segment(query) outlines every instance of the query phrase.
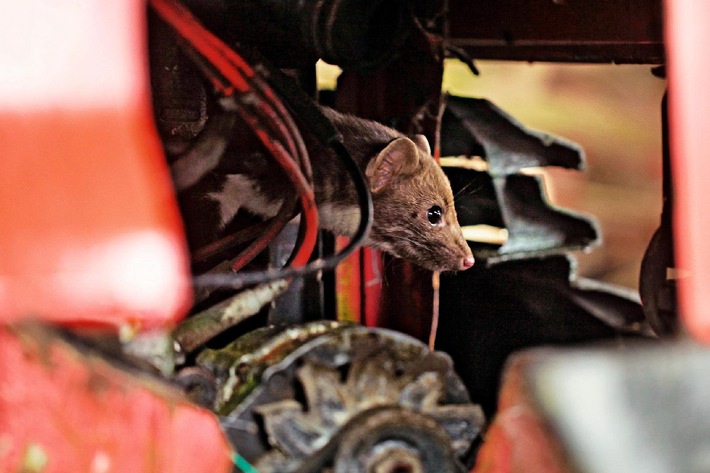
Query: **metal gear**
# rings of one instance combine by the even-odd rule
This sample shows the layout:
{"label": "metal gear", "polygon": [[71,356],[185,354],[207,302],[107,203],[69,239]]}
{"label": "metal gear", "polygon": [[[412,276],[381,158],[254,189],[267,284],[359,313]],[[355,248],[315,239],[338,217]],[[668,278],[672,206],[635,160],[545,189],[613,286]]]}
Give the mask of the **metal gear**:
{"label": "metal gear", "polygon": [[479,406],[471,404],[463,384],[453,371],[450,358],[446,354],[430,351],[423,343],[402,334],[382,329],[339,325],[332,330],[310,339],[264,371],[259,384],[232,412],[223,417],[223,425],[237,448],[261,473],[316,472],[445,472],[465,471],[464,465],[484,424],[484,417]]}
{"label": "metal gear", "polygon": [[349,422],[346,430],[339,443],[334,463],[334,473],[344,473],[364,471],[374,473],[422,473],[426,472],[453,473],[464,471],[461,464],[457,462],[447,433],[432,417],[402,408],[388,407],[366,411]]}

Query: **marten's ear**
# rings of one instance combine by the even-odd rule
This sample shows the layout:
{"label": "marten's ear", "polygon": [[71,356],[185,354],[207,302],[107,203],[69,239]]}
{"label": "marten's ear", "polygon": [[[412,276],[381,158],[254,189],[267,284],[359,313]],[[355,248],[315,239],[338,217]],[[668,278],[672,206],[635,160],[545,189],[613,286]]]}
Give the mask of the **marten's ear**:
{"label": "marten's ear", "polygon": [[411,174],[417,170],[419,163],[419,155],[417,147],[413,141],[404,137],[396,139],[389,144],[374,158],[368,164],[365,172],[370,184],[370,189],[372,193],[376,193],[394,181],[400,176]]}
{"label": "marten's ear", "polygon": [[429,143],[425,135],[421,134],[418,134],[413,137],[413,141],[419,149],[431,157],[431,148]]}

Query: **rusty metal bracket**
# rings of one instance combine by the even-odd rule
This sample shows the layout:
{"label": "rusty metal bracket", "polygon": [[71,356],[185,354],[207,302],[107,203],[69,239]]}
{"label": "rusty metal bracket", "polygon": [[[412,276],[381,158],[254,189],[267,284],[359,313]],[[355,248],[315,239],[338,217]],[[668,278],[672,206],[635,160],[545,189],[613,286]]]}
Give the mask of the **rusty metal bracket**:
{"label": "rusty metal bracket", "polygon": [[[449,96],[442,121],[442,156],[478,156],[485,160],[486,172],[465,169],[447,168],[447,173],[451,175],[455,195],[459,195],[456,204],[462,226],[479,224],[502,225],[508,232],[508,239],[501,246],[475,245],[474,252],[479,260],[485,260],[488,265],[509,260],[560,254],[573,250],[587,249],[598,242],[597,225],[593,218],[556,207],[550,204],[543,190],[541,177],[521,173],[524,168],[554,166],[580,170],[584,168],[584,153],[578,145],[562,138],[529,129],[488,100]],[[476,189],[465,191],[472,181],[477,183]],[[471,207],[485,209],[481,212],[471,211]]]}

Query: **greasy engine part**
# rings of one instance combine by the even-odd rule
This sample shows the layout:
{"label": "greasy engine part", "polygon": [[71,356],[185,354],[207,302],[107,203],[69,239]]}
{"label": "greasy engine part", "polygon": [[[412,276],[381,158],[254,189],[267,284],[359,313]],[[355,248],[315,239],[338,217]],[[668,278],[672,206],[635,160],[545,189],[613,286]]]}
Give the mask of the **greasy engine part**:
{"label": "greasy engine part", "polygon": [[[318,128],[318,138],[331,148],[343,165],[348,176],[353,179],[357,195],[360,217],[356,231],[346,246],[336,254],[307,263],[317,240],[318,217],[312,185],[312,172],[308,153],[291,113],[266,80],[270,69],[261,64],[254,67],[205,27],[178,0],[151,0],[150,5],[160,18],[170,25],[187,51],[218,93],[220,105],[227,111],[236,113],[251,129],[258,140],[283,170],[298,195],[302,213],[302,230],[287,267],[274,270],[202,275],[193,278],[194,285],[238,289],[247,285],[311,274],[333,268],[357,248],[368,233],[372,223],[372,200],[364,175],[348,152],[334,126],[313,105],[311,118]],[[278,228],[274,225],[263,237],[255,241],[235,259],[232,270],[236,271],[261,252],[276,235]],[[290,205],[284,200],[282,211]],[[199,166],[201,175],[206,171]]]}
{"label": "greasy engine part", "polygon": [[678,275],[675,268],[675,257],[673,251],[673,237],[671,225],[667,222],[663,222],[653,235],[644,254],[641,266],[639,282],[639,291],[646,319],[658,335],[668,337],[676,335],[679,329],[677,295],[677,280]]}
{"label": "greasy engine part", "polygon": [[[222,349],[204,350],[197,358],[198,365],[215,375],[218,390],[215,409],[221,416],[223,427],[242,455],[261,472],[319,472],[329,464],[336,471],[397,471],[396,466],[411,467],[408,471],[461,471],[472,462],[475,444],[485,421],[481,409],[471,403],[463,385],[452,369],[451,360],[444,354],[430,351],[422,343],[396,332],[333,322],[319,322],[285,329],[269,327],[248,334]],[[368,458],[365,470],[350,470],[355,456]],[[364,428],[373,434],[365,443],[360,440]],[[442,470],[431,470],[426,466],[440,461]],[[392,452],[392,458],[382,458],[382,451]]]}
{"label": "greasy engine part", "polygon": [[211,408],[214,404],[216,396],[216,382],[213,375],[209,372],[199,367],[194,366],[189,366],[181,370],[174,375],[174,380],[184,391],[192,402],[207,408]]}
{"label": "greasy engine part", "polygon": [[574,277],[573,262],[568,256],[556,256],[540,259],[534,258],[499,263],[493,266],[477,265],[465,272],[441,277],[440,317],[436,348],[450,354],[457,364],[457,370],[474,400],[479,401],[488,417],[495,412],[501,372],[508,356],[519,349],[542,345],[566,345],[596,340],[606,340],[621,345],[626,338],[646,338],[652,335],[637,298],[631,291],[595,281],[578,280]]}
{"label": "greasy engine part", "polygon": [[442,156],[467,156],[463,162],[466,167],[445,167],[457,199],[455,203],[462,227],[482,224],[507,230],[507,240],[495,243],[470,242],[477,258],[486,262],[465,273],[442,275],[440,283],[440,316],[436,348],[451,354],[470,393],[483,407],[487,415],[494,414],[501,372],[508,355],[521,348],[547,344],[564,344],[603,339],[620,340],[624,337],[647,337],[654,335],[646,321],[637,296],[632,291],[599,282],[576,279],[570,250],[587,249],[597,241],[596,224],[592,219],[549,205],[543,190],[541,177],[524,174],[523,168],[553,166],[575,169],[583,169],[583,152],[578,146],[562,139],[528,129],[487,100],[449,97],[442,123]]}
{"label": "greasy engine part", "polygon": [[482,156],[488,162],[491,175],[498,176],[514,174],[527,167],[558,166],[570,169],[583,169],[584,158],[582,149],[573,142],[545,133],[529,129],[488,100],[453,96],[448,96],[446,104],[446,109],[442,119],[442,156],[471,155],[471,150],[479,149],[486,153]]}
{"label": "greasy engine part", "polygon": [[180,145],[188,142],[200,133],[205,124],[207,117],[207,97],[202,77],[190,58],[183,51],[175,40],[169,27],[153,15],[149,15],[148,41],[151,88],[156,127],[165,144],[168,157],[181,150]]}
{"label": "greasy engine part", "polygon": [[382,408],[366,411],[353,418],[340,439],[334,463],[333,473],[367,472],[378,473],[421,472],[454,473],[463,471],[457,463],[450,444],[450,439],[445,430],[432,418],[409,410],[394,408]]}
{"label": "greasy engine part", "polygon": [[[299,198],[304,222],[304,233],[301,245],[294,251],[293,266],[299,268],[305,265],[315,245],[318,223],[318,217],[312,185],[312,175],[309,158],[299,130],[290,113],[263,77],[263,73],[256,70],[237,53],[206,28],[178,0],[151,0],[150,5],[157,15],[171,27],[185,49],[210,82],[219,96],[220,105],[227,111],[236,113],[250,128],[259,141],[284,171]],[[256,257],[257,252],[252,250],[258,246],[262,250],[266,246],[266,239],[256,241],[245,251]],[[200,174],[204,174],[208,169],[201,169]],[[252,282],[264,282],[268,279]],[[289,204],[283,203],[282,208]]]}
{"label": "greasy engine part", "polygon": [[[554,207],[547,200],[539,177],[521,174],[522,169],[532,167],[557,166],[572,169],[584,169],[583,153],[579,146],[566,140],[527,128],[487,100],[449,96],[442,120],[442,156],[479,156],[485,160],[485,174],[470,170],[447,168],[447,174],[461,185],[462,192],[456,203],[462,226],[484,224],[504,227],[508,233],[507,241],[495,248],[488,245],[473,245],[474,253],[478,259],[486,260],[488,264],[514,259],[564,253],[571,250],[587,249],[597,241],[597,226],[592,218]],[[488,220],[478,220],[470,209],[487,209]],[[465,192],[463,182],[476,182],[478,186]],[[494,192],[483,194],[476,191],[481,187]]]}
{"label": "greasy engine part", "polygon": [[659,336],[672,336],[678,334],[679,324],[676,280],[683,275],[678,274],[675,262],[673,229],[674,215],[673,181],[672,176],[668,122],[668,98],[665,94],[662,103],[663,194],[663,204],[660,224],[649,243],[642,261],[639,282],[639,291],[645,315],[650,324]]}
{"label": "greasy engine part", "polygon": [[304,0],[300,1],[278,0],[191,0],[184,2],[207,26],[230,43],[236,41],[256,47],[272,61],[281,67],[298,67],[314,64],[319,58],[347,69],[373,69],[386,63],[396,54],[410,33],[415,23],[409,0]]}
{"label": "greasy engine part", "polygon": [[190,353],[206,342],[232,327],[257,314],[266,305],[272,302],[288,288],[288,280],[277,280],[245,290],[190,317],[179,324],[174,330],[173,337],[184,352]]}

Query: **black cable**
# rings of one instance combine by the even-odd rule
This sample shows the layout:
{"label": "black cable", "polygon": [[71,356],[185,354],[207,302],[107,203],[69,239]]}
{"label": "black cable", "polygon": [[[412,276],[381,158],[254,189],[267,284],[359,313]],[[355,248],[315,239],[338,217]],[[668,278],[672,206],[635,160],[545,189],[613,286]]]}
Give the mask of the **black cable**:
{"label": "black cable", "polygon": [[205,286],[213,287],[218,286],[227,288],[238,289],[249,285],[258,284],[279,279],[286,279],[296,277],[302,277],[316,272],[334,269],[337,265],[359,247],[369,232],[372,225],[373,203],[367,182],[362,172],[350,155],[338,136],[333,138],[327,145],[332,148],[345,166],[346,170],[353,180],[358,196],[358,202],[361,212],[361,216],[357,231],[346,247],[334,255],[314,261],[301,268],[283,268],[227,274],[207,274],[194,277],[193,284],[198,287]]}
{"label": "black cable", "polygon": [[337,265],[361,246],[372,225],[373,203],[367,182],[361,170],[344,145],[340,133],[309,96],[290,78],[274,67],[254,50],[240,51],[243,57],[259,65],[254,68],[274,89],[293,113],[294,118],[307,128],[318,141],[332,149],[343,164],[351,177],[356,188],[360,213],[360,221],[356,232],[345,247],[337,253],[328,257],[316,260],[301,268],[293,268],[289,267],[229,274],[204,274],[193,278],[193,283],[196,287],[205,286],[238,289],[248,285],[257,284],[283,278],[302,277],[321,271],[333,270]]}
{"label": "black cable", "polygon": [[[290,77],[274,66],[254,48],[240,50],[240,54],[249,61],[258,65],[254,70],[259,72],[284,101],[296,120],[308,129],[313,136],[322,144],[333,149],[350,174],[358,192],[358,203],[361,210],[361,217],[359,227],[347,246],[330,258],[337,258],[337,262],[330,267],[324,269],[332,269],[361,245],[362,241],[367,235],[372,224],[372,200],[368,185],[359,167],[353,160],[342,141],[342,137],[337,129],[308,94]],[[324,260],[330,262],[329,257]],[[360,195],[362,191],[366,196]]]}
{"label": "black cable", "polygon": [[[278,279],[298,277],[325,270],[332,270],[362,244],[372,225],[373,202],[366,180],[359,167],[352,158],[342,142],[342,138],[335,127],[323,114],[309,97],[280,71],[270,66],[266,60],[256,62],[257,67],[253,68],[255,75],[249,78],[251,85],[256,87],[258,97],[264,90],[261,80],[275,84],[281,98],[285,99],[296,117],[306,117],[306,123],[316,138],[323,144],[333,149],[351,177],[356,189],[361,218],[356,232],[344,249],[332,256],[314,261],[301,268],[287,268],[230,274],[204,274],[193,278],[193,286],[220,286],[238,289],[247,285],[262,283]],[[223,82],[219,73],[208,60],[188,47],[189,52],[209,77],[218,81],[222,89],[228,86],[228,82]],[[277,98],[265,93],[261,98],[262,104],[269,107],[278,105]],[[294,158],[301,162],[302,168],[310,169],[309,162],[298,159],[300,154],[297,144]],[[235,100],[237,105],[247,105],[252,102],[243,98]],[[273,117],[271,113],[265,113],[264,119],[268,124]],[[261,115],[258,104],[254,104],[257,117]],[[283,119],[283,115],[272,109],[277,118]],[[287,122],[285,131],[293,131]],[[237,106],[237,111],[244,112],[245,108]],[[268,103],[273,99],[276,105]],[[278,128],[270,131],[280,132]]]}
{"label": "black cable", "polygon": [[451,45],[447,45],[445,48],[445,52],[448,53],[455,58],[458,59],[466,65],[475,76],[479,76],[480,72],[477,67],[472,57],[462,48]]}

